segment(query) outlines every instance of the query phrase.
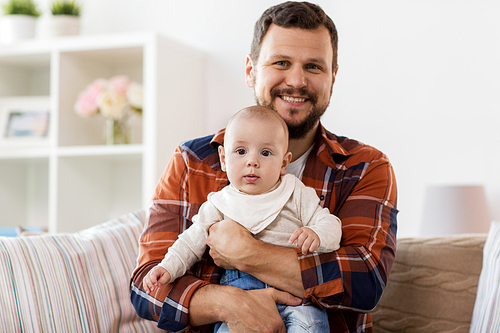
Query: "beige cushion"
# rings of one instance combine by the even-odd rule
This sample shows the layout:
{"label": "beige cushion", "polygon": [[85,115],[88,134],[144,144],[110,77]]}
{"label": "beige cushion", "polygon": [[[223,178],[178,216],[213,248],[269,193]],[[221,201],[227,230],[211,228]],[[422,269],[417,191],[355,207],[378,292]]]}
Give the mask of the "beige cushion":
{"label": "beige cushion", "polygon": [[471,320],[480,271],[482,264],[482,250],[486,239],[485,235],[460,235],[445,237],[398,239],[396,257],[388,284],[380,301],[372,315],[374,326],[374,331],[378,333],[385,332],[468,332]]}

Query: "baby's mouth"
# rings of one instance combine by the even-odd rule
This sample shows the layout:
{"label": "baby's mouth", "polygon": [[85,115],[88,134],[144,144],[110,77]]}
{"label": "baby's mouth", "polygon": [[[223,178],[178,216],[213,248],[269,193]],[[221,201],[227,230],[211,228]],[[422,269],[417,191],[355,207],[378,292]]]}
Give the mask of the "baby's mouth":
{"label": "baby's mouth", "polygon": [[244,176],[245,180],[250,183],[253,183],[257,181],[259,177],[255,175],[248,175]]}

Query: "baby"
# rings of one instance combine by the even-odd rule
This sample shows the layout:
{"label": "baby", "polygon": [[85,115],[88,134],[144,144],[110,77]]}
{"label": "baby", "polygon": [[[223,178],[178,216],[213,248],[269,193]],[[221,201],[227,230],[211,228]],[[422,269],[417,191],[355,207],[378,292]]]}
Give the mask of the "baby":
{"label": "baby", "polygon": [[[283,119],[273,110],[260,106],[252,106],[239,111],[229,121],[226,128],[223,146],[219,146],[221,169],[227,173],[230,184],[220,191],[209,193],[207,200],[193,218],[193,223],[168,250],[163,260],[147,274],[143,281],[144,290],[149,294],[161,285],[172,282],[182,275],[196,262],[200,260],[206,249],[206,242],[209,227],[213,224],[228,218],[238,222],[253,234],[256,239],[276,245],[301,248],[304,254],[315,252],[331,252],[339,248],[341,236],[341,224],[338,218],[319,205],[319,200],[314,189],[307,187],[293,175],[285,173],[292,155],[288,150],[288,128]],[[308,332],[329,332],[326,312],[312,305],[295,307],[276,305],[289,330],[289,325],[310,325]],[[249,290],[269,287],[268,285],[246,273],[235,270],[226,270],[221,279],[221,283]],[[217,323],[216,332],[230,332],[225,323]]]}

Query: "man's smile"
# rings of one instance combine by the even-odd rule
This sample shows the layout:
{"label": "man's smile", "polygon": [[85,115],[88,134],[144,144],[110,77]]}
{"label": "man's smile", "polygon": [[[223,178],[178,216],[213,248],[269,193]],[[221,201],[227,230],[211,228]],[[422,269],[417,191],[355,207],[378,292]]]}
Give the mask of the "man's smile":
{"label": "man's smile", "polygon": [[284,103],[292,104],[297,107],[301,106],[305,103],[310,103],[313,105],[315,105],[317,101],[317,94],[305,88],[298,89],[286,88],[280,88],[276,87],[270,90],[270,96],[272,101],[276,98],[281,99]]}
{"label": "man's smile", "polygon": [[300,98],[288,96],[281,95],[280,98],[287,102],[294,103],[302,103],[306,101],[306,98]]}

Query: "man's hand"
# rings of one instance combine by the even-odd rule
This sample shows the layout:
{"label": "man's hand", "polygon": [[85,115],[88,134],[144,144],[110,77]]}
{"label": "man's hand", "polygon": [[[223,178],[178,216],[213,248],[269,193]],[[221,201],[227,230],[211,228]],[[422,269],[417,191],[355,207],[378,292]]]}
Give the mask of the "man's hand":
{"label": "man's hand", "polygon": [[245,299],[239,299],[238,303],[226,321],[230,332],[271,332],[286,333],[286,328],[284,322],[277,309],[276,304],[285,304],[295,306],[300,304],[301,300],[288,293],[277,290],[273,288],[266,288],[257,290],[245,291],[249,296]]}
{"label": "man's hand", "polygon": [[295,249],[269,244],[255,239],[251,233],[238,223],[230,219],[226,219],[212,225],[209,230],[209,235],[206,242],[210,249],[209,253],[214,260],[215,264],[226,269],[236,269],[250,274],[264,282],[280,290],[286,291],[302,298],[304,291],[299,263]]}
{"label": "man's hand", "polygon": [[237,264],[246,262],[247,257],[251,255],[252,248],[255,247],[254,243],[258,241],[253,237],[251,233],[238,223],[230,219],[226,219],[214,224],[209,229],[209,235],[206,242],[210,249],[209,253],[217,266],[227,269],[241,269],[241,267],[237,267]]}
{"label": "man's hand", "polygon": [[288,293],[271,288],[246,291],[235,287],[215,285],[210,285],[197,290],[193,296],[190,305],[190,320],[192,325],[198,326],[210,323],[216,321],[223,321],[227,323],[231,332],[271,332],[286,333],[286,329],[283,321],[277,309],[276,304],[283,304],[293,306],[298,306],[302,300]]}

